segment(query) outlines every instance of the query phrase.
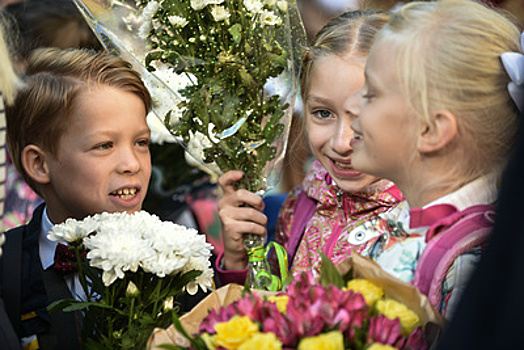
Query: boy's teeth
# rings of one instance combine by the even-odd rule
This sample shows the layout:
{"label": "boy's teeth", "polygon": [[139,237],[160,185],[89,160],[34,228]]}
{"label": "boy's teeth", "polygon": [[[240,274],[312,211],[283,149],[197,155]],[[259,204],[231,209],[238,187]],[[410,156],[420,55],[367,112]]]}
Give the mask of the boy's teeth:
{"label": "boy's teeth", "polygon": [[121,189],[117,191],[116,192],[117,195],[123,199],[129,199],[134,197],[136,193],[136,188],[124,188],[126,189]]}

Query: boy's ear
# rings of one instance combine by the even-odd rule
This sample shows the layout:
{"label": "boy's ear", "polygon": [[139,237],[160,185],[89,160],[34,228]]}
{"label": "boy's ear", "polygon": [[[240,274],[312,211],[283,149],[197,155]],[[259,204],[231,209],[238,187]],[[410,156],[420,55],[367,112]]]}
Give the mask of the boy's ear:
{"label": "boy's ear", "polygon": [[457,133],[457,125],[455,116],[450,110],[441,110],[434,112],[431,116],[431,123],[426,125],[419,136],[418,145],[418,150],[422,153],[429,153],[437,151],[448,145],[455,137]]}
{"label": "boy's ear", "polygon": [[48,168],[46,160],[46,152],[39,147],[35,145],[31,144],[26,146],[22,151],[22,155],[21,159],[22,165],[29,177],[39,184],[45,184],[50,182],[50,177]]}

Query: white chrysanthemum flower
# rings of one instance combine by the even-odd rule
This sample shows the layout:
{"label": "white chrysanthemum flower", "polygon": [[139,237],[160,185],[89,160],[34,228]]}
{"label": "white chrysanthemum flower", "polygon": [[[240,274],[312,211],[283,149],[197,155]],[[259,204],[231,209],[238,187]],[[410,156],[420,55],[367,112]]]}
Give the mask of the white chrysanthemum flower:
{"label": "white chrysanthemum flower", "polygon": [[210,141],[216,144],[220,142],[220,138],[219,140],[216,136],[216,134],[214,131],[215,126],[213,123],[209,123],[208,126],[208,134]]}
{"label": "white chrysanthemum flower", "polygon": [[260,13],[260,23],[263,25],[273,26],[282,24],[282,19],[272,11],[266,10],[262,10]]}
{"label": "white chrysanthemum flower", "polygon": [[153,248],[156,252],[156,255],[149,259],[143,261],[143,267],[146,272],[150,272],[162,277],[172,274],[178,273],[188,262],[193,253],[192,248],[194,237],[199,233],[194,229],[189,228],[169,222],[163,222],[157,226],[155,232],[151,232],[149,237]]}
{"label": "white chrysanthemum flower", "polygon": [[186,146],[185,158],[188,165],[195,167],[205,172],[211,176],[210,181],[214,183],[218,180],[218,177],[221,172],[220,168],[214,163],[203,163],[204,155],[204,149],[212,147],[213,145],[209,139],[203,134],[199,132],[194,132],[189,130],[190,138],[189,142]]}
{"label": "white chrysanthemum flower", "polygon": [[109,286],[118,278],[123,278],[126,271],[136,272],[140,266],[142,260],[151,258],[155,253],[149,241],[143,239],[143,233],[153,229],[154,225],[150,225],[159,219],[153,216],[147,217],[140,216],[133,214],[121,213],[109,214],[105,213],[100,215],[100,225],[96,234],[88,237],[84,241],[85,247],[89,250],[87,257],[90,261],[90,265],[103,270],[102,280],[105,285]]}
{"label": "white chrysanthemum flower", "polygon": [[[126,271],[137,272],[139,268],[148,273],[152,273],[160,277],[182,273],[197,269],[204,272],[197,280],[196,285],[206,289],[212,286],[212,272],[209,267],[212,247],[198,231],[167,221],[161,221],[157,216],[142,211],[133,213],[107,213],[97,214],[82,221],[71,219],[60,225],[56,226],[50,235],[57,239],[64,239],[68,237],[83,237],[84,246],[89,250],[87,257],[91,266],[102,270],[102,282],[107,286],[111,285],[117,278],[124,279]],[[128,292],[134,292],[133,285],[128,284]],[[92,232],[96,229],[96,234],[86,236]]]}
{"label": "white chrysanthemum flower", "polygon": [[178,107],[179,103],[185,100],[177,91],[191,84],[195,78],[188,74],[176,74],[165,65],[157,67],[154,73],[148,73],[143,76],[144,82],[149,91],[151,92],[153,105],[153,113],[148,114],[148,124],[151,130],[151,138],[152,142],[160,144],[164,142],[174,142],[175,138],[170,133],[164,125],[164,117],[171,111],[170,121],[173,126],[180,120],[183,110]]}
{"label": "white chrysanthemum flower", "polygon": [[147,39],[152,28],[151,22],[145,22],[139,27],[138,32],[138,34],[139,38],[143,39]]}
{"label": "white chrysanthemum flower", "polygon": [[150,22],[153,18],[157,12],[160,7],[160,3],[158,1],[152,0],[143,8],[142,13],[142,18],[144,22]]}
{"label": "white chrysanthemum flower", "polygon": [[181,28],[185,27],[189,22],[188,21],[186,18],[174,15],[170,16],[168,16],[168,20],[173,26]]}
{"label": "white chrysanthemum flower", "polygon": [[157,116],[154,112],[150,112],[147,117],[147,124],[151,131],[151,142],[157,144],[161,145],[166,142],[168,143],[172,143],[176,142],[176,139],[170,132],[166,127],[160,118],[162,116]]}
{"label": "white chrysanthemum flower", "polygon": [[48,239],[55,241],[73,243],[82,240],[98,228],[98,224],[97,220],[92,217],[89,217],[84,220],[80,221],[71,218],[67,219],[64,223],[57,225],[53,226],[51,230],[48,235]]}
{"label": "white chrysanthemum flower", "polygon": [[263,7],[263,3],[259,0],[244,0],[244,5],[248,12],[252,14],[256,14],[261,12],[259,11],[262,11]]}
{"label": "white chrysanthemum flower", "polygon": [[229,12],[225,7],[221,6],[214,6],[211,11],[212,17],[213,15],[214,20],[218,22],[226,20],[230,17],[230,13]]}
{"label": "white chrysanthemum flower", "polygon": [[196,11],[199,11],[204,8],[208,5],[206,0],[191,0],[190,3],[191,7]]}
{"label": "white chrysanthemum flower", "polygon": [[197,257],[195,258],[191,258],[188,264],[184,268],[184,273],[193,270],[197,270],[202,271],[202,274],[196,278],[196,280],[190,282],[186,285],[184,289],[190,294],[194,295],[197,291],[199,286],[205,293],[209,289],[213,289],[213,277],[214,273],[209,262],[209,258],[201,257]]}
{"label": "white chrysanthemum flower", "polygon": [[190,3],[192,8],[196,11],[198,11],[208,6],[209,5],[216,5],[220,4],[224,2],[224,0],[191,0]]}
{"label": "white chrysanthemum flower", "polygon": [[288,8],[288,4],[287,1],[283,0],[279,1],[277,1],[276,5],[278,9],[279,9],[283,12],[287,12]]}

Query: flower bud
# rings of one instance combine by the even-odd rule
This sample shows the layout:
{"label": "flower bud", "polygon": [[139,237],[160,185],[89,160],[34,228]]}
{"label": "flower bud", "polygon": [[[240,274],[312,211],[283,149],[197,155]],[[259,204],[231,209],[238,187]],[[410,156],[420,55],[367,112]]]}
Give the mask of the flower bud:
{"label": "flower bud", "polygon": [[140,292],[135,284],[131,281],[128,284],[126,291],[126,296],[130,297],[134,297],[138,296]]}

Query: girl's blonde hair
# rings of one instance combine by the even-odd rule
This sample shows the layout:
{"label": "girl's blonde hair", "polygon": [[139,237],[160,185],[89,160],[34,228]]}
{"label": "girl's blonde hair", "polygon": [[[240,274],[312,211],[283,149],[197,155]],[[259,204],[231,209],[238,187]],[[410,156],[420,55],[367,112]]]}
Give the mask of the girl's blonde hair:
{"label": "girl's blonde hair", "polygon": [[377,33],[387,22],[389,18],[388,14],[375,10],[362,10],[343,13],[343,14],[332,19],[321,29],[304,55],[302,62],[300,83],[301,95],[303,102],[307,101],[307,96],[309,92],[309,88],[311,73],[316,62],[320,59],[330,55],[345,56],[350,55],[365,62],[371,48],[374,38]]}
{"label": "girl's blonde hair", "polygon": [[391,17],[390,21],[377,37],[376,42],[385,45],[393,46],[391,62],[396,65],[401,88],[410,106],[423,121],[430,124],[430,113],[443,109],[451,111],[457,119],[458,135],[456,141],[461,151],[459,163],[449,170],[460,174],[467,182],[492,170],[501,170],[516,136],[518,112],[507,90],[509,78],[502,65],[500,55],[507,51],[520,51],[518,27],[501,13],[470,0],[442,0],[433,2],[415,2],[407,4]]}

